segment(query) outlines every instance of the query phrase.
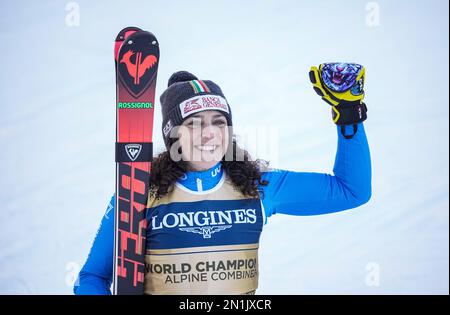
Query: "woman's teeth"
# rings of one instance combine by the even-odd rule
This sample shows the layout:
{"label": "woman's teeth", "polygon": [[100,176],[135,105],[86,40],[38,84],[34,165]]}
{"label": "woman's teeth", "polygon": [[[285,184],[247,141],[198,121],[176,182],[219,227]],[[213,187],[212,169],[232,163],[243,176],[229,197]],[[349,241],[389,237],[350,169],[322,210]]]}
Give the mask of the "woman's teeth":
{"label": "woman's teeth", "polygon": [[197,149],[203,151],[213,151],[215,150],[217,146],[215,145],[206,145],[202,146],[196,146]]}

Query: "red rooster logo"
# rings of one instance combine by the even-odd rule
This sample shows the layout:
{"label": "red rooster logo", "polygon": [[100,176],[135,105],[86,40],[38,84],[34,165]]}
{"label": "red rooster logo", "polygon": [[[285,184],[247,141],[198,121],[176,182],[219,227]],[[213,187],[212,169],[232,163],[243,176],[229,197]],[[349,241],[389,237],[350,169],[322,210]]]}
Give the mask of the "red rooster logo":
{"label": "red rooster logo", "polygon": [[148,55],[141,63],[142,56],[141,52],[136,53],[135,65],[131,61],[131,57],[135,54],[132,50],[128,50],[123,56],[120,63],[125,63],[127,69],[130,76],[134,78],[134,84],[137,85],[140,83],[140,79],[145,73],[149,69],[157,63],[157,58],[153,55]]}

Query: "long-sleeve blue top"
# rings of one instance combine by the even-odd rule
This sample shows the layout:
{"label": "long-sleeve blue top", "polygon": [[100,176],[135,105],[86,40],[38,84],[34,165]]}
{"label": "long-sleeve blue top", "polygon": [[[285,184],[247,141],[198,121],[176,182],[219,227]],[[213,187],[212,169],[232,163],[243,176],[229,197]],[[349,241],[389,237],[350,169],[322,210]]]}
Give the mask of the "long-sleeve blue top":
{"label": "long-sleeve blue top", "polygon": [[[371,166],[370,153],[363,123],[359,123],[356,135],[352,139],[347,139],[342,135],[339,127],[337,126],[338,142],[333,174],[305,172],[297,172],[277,169],[264,171],[261,178],[269,181],[269,185],[260,187],[263,191],[263,197],[261,201],[263,205],[266,219],[276,213],[301,216],[325,214],[355,208],[367,202],[371,196]],[[114,220],[114,212],[115,198],[113,194],[92,246],[87,260],[80,273],[74,288],[75,294],[111,294],[110,290],[113,274]],[[200,172],[189,172],[179,183],[195,191],[199,179],[203,180],[206,189],[214,187],[218,182],[214,178],[210,178],[211,170]],[[348,131],[351,135],[353,130],[347,126]]]}

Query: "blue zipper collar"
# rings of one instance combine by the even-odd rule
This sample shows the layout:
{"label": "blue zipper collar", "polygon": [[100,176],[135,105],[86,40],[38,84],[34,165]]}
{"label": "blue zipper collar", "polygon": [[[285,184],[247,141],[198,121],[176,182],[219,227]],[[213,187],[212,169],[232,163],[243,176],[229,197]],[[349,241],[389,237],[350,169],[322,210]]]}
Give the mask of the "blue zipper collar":
{"label": "blue zipper collar", "polygon": [[223,171],[222,166],[220,161],[216,165],[209,169],[204,171],[190,171],[184,174],[177,182],[186,188],[193,191],[200,192],[206,191],[215,188],[221,180],[223,176]]}

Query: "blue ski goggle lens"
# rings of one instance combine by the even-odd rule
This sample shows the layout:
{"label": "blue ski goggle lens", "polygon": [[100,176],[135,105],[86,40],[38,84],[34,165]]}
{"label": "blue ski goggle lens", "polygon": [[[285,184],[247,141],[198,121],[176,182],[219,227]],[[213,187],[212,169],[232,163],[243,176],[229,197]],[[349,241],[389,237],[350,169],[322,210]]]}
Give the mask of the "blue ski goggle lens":
{"label": "blue ski goggle lens", "polygon": [[332,91],[340,93],[344,92],[352,88],[351,92],[355,95],[362,94],[363,83],[361,79],[360,84],[355,84],[356,79],[359,73],[363,68],[361,65],[353,63],[325,63],[322,68],[321,73],[322,79],[324,84]]}

